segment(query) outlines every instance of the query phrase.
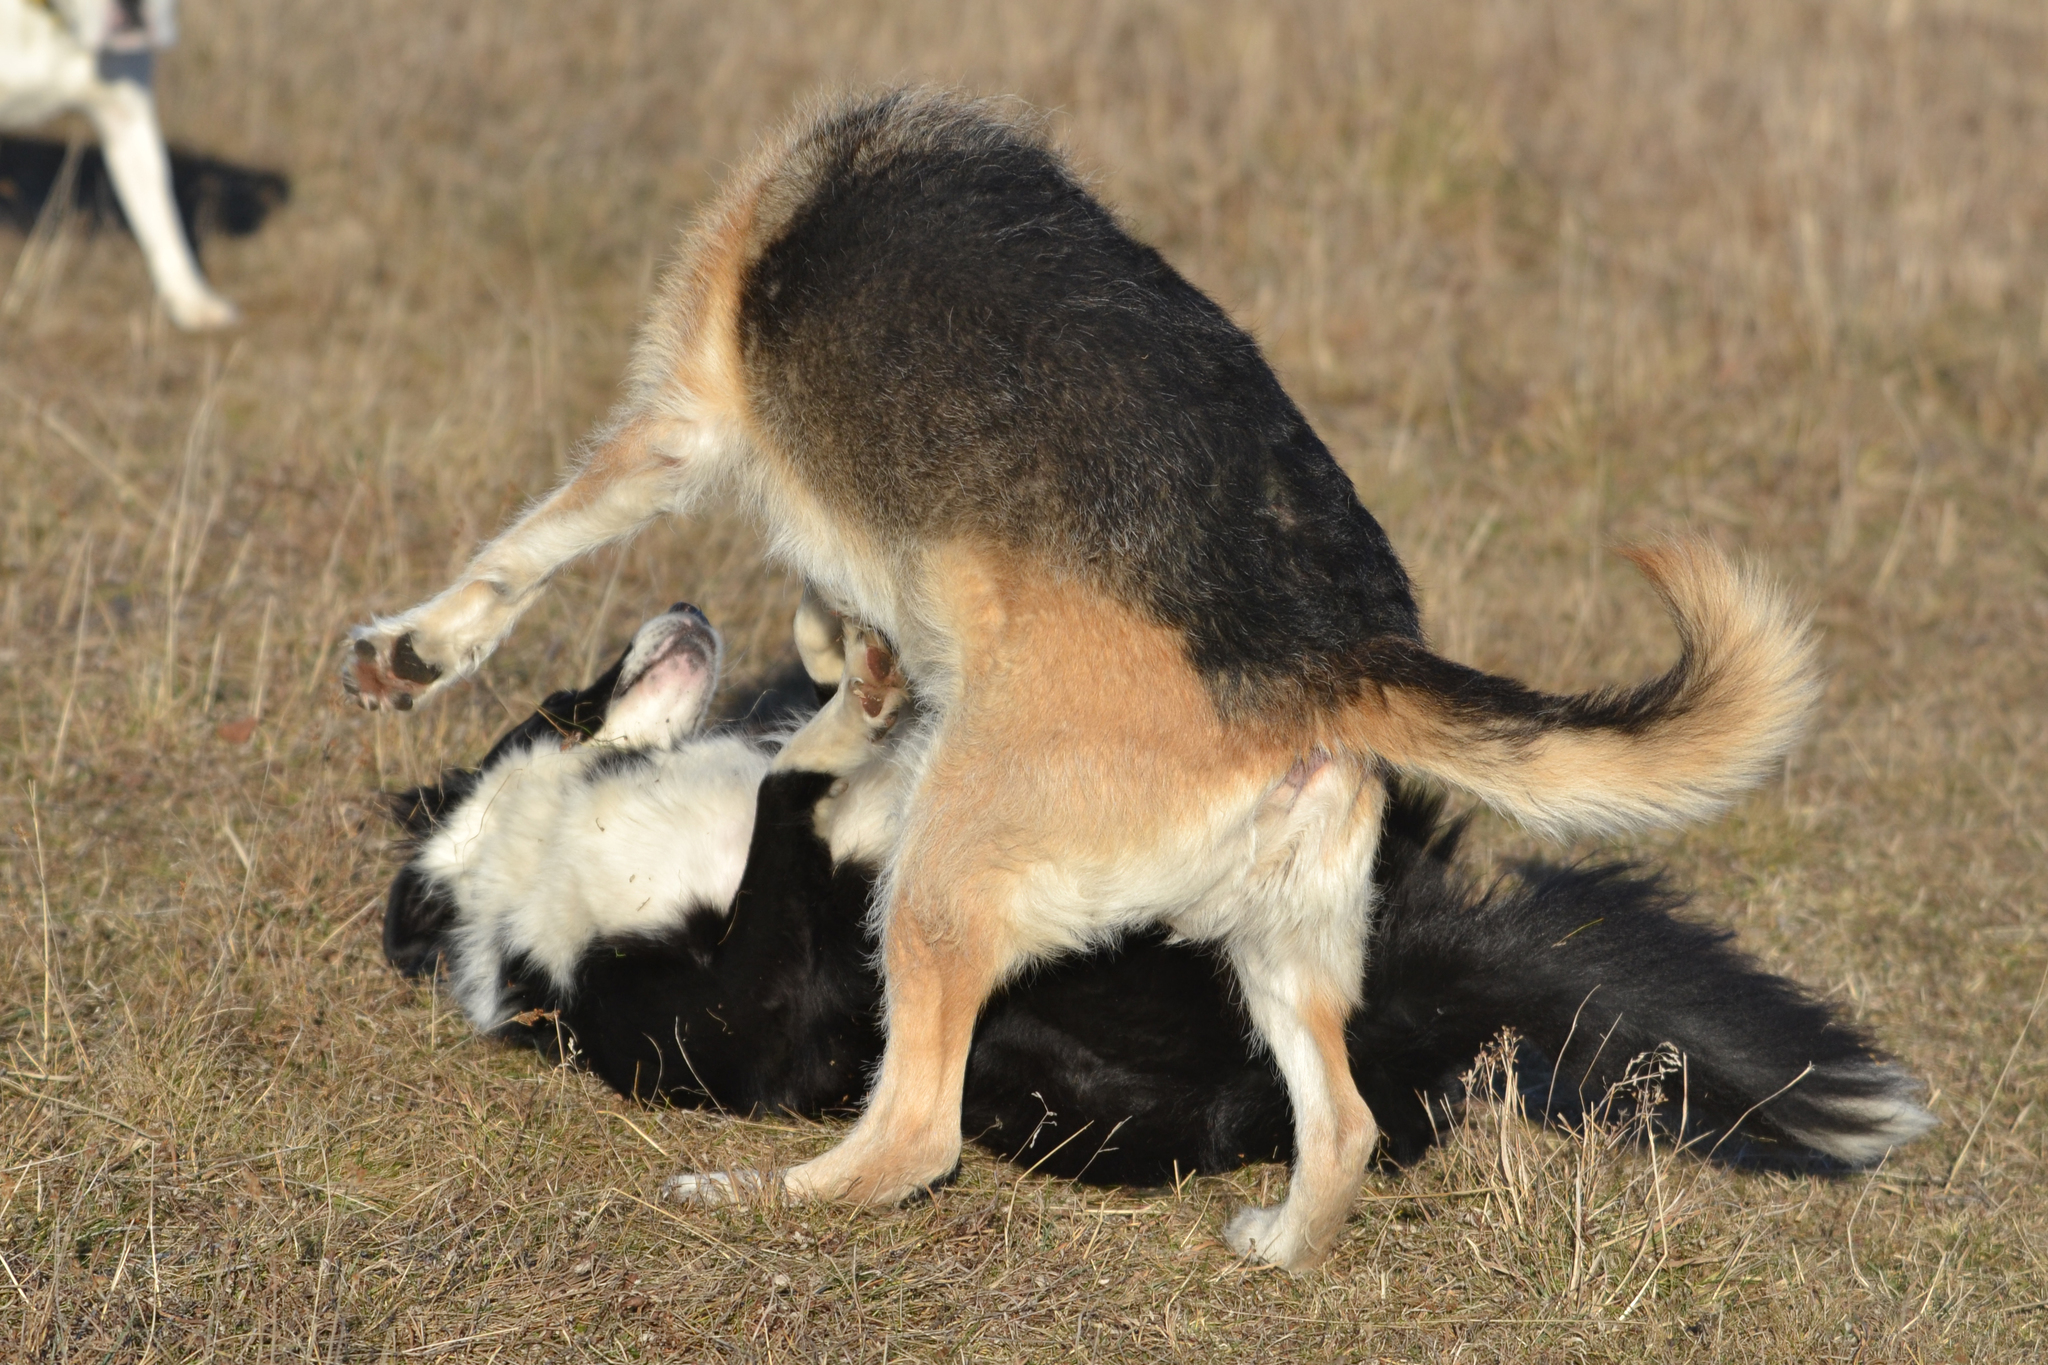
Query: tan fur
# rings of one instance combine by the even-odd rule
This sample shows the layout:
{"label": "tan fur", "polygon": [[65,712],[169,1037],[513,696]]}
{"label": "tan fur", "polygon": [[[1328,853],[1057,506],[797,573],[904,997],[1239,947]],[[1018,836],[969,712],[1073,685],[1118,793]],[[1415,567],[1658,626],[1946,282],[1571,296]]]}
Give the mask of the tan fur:
{"label": "tan fur", "polygon": [[[1361,683],[1355,698],[1293,708],[1225,710],[1191,661],[1187,635],[1061,570],[1058,549],[1028,552],[962,540],[933,544],[850,515],[792,451],[778,448],[749,390],[738,330],[743,280],[797,204],[814,169],[800,131],[787,134],[744,167],[686,241],[636,349],[627,395],[571,479],[480,553],[453,587],[416,609],[358,630],[345,681],[365,703],[406,706],[478,666],[561,563],[718,492],[759,512],[776,553],[814,585],[806,661],[832,662],[817,614],[828,606],[887,636],[917,692],[918,716],[836,796],[831,846],[883,864],[876,916],[886,969],[887,1049],[868,1108],[840,1146],[780,1178],[788,1194],[872,1202],[896,1199],[945,1176],[959,1156],[959,1099],[972,1024],[988,992],[1026,963],[1153,921],[1223,946],[1237,970],[1249,1014],[1286,1080],[1296,1113],[1298,1159],[1287,1203],[1234,1219],[1225,1236],[1238,1251],[1298,1270],[1326,1255],[1345,1219],[1377,1131],[1350,1078],[1342,1025],[1361,988],[1372,862],[1390,764],[1451,780],[1540,828],[1606,827],[1691,818],[1728,799],[1789,744],[1815,690],[1801,625],[1774,595],[1702,544],[1680,541],[1636,555],[1667,601],[1691,650],[1680,701],[1656,722],[1620,732],[1463,711],[1424,687]],[[777,1183],[757,1177],[682,1176],[670,1188],[681,1197],[712,1202]],[[838,755],[865,741],[847,690],[811,742]],[[902,136],[922,136],[914,110]]]}
{"label": "tan fur", "polygon": [[1431,693],[1388,686],[1362,699],[1336,727],[1342,741],[1462,787],[1536,829],[1552,833],[1600,832],[1705,819],[1750,786],[1796,741],[1818,697],[1819,679],[1810,633],[1783,597],[1756,575],[1738,571],[1706,540],[1676,539],[1624,551],[1662,596],[1689,652],[1690,677],[1673,715],[1638,733],[1565,728],[1506,734],[1450,711]]}
{"label": "tan fur", "polygon": [[[952,657],[940,669],[963,699],[936,738],[913,797],[883,931],[891,1044],[867,1112],[842,1146],[786,1176],[789,1191],[866,1200],[895,1199],[944,1174],[959,1155],[958,1090],[973,1019],[988,991],[1027,961],[1076,947],[1118,926],[1096,914],[1050,912],[1032,886],[1044,868],[1112,882],[1137,850],[1153,847],[1200,849],[1216,840],[1216,811],[1238,809],[1243,830],[1268,827],[1276,802],[1282,819],[1303,794],[1287,780],[1307,752],[1300,736],[1224,723],[1173,633],[1082,585],[983,547],[955,546],[933,557],[925,578]],[[1312,1058],[1305,1107],[1296,1190],[1313,1212],[1308,1235],[1269,1220],[1244,1246],[1299,1268],[1323,1254],[1345,1218],[1377,1131],[1350,1078],[1342,1022],[1355,1002],[1356,970],[1324,973],[1304,959],[1292,971],[1309,985],[1297,1003],[1275,998],[1276,1015],[1297,1007]],[[1302,782],[1335,782],[1343,844],[1353,858],[1375,838],[1382,791],[1355,765],[1327,762]],[[1247,959],[1289,961],[1286,943],[1247,942]],[[1248,870],[1232,862],[1216,875],[1244,879]],[[1276,838],[1277,858],[1292,845]]]}

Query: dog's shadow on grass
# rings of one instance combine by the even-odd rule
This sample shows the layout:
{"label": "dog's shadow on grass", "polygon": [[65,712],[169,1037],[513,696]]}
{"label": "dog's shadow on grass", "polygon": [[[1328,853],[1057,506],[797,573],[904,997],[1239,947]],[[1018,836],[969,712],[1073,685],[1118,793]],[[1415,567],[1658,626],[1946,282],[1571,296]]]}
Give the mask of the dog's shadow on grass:
{"label": "dog's shadow on grass", "polygon": [[[111,226],[126,230],[127,224],[98,145],[78,144],[75,163],[66,174],[66,159],[74,154],[73,145],[55,138],[0,136],[0,224],[24,233],[31,231],[68,179],[68,202],[55,206],[90,227]],[[187,237],[197,256],[207,238],[216,235],[239,237],[256,233],[270,214],[290,198],[290,179],[281,172],[245,165],[173,146],[169,152],[175,202]]]}

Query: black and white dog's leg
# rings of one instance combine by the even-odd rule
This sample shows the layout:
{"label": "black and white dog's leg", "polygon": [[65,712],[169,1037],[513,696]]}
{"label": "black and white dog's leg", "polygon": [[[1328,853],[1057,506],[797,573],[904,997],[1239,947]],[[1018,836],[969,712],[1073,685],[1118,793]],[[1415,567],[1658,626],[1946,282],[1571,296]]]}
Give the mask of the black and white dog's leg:
{"label": "black and white dog's leg", "polygon": [[803,667],[818,691],[821,707],[836,693],[844,676],[846,660],[844,623],[839,613],[826,602],[814,585],[807,584],[793,620],[793,636]]}
{"label": "black and white dog's leg", "polygon": [[[173,202],[169,164],[150,87],[152,44],[168,42],[173,24],[169,0],[148,0],[142,5],[34,3],[29,0],[0,0],[0,126],[27,126],[67,112],[84,112],[100,136],[106,164],[128,223],[143,252],[155,289],[173,323],[191,331],[226,326],[238,320],[236,308],[207,285],[196,263]],[[132,45],[116,51],[117,39]]]}

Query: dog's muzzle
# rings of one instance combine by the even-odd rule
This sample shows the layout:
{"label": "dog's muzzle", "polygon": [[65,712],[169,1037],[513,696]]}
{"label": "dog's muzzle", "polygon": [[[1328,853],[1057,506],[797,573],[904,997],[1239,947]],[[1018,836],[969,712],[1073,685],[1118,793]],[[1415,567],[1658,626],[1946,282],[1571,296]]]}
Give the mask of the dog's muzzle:
{"label": "dog's muzzle", "polygon": [[722,642],[706,616],[691,603],[677,603],[661,616],[644,624],[637,633],[613,690],[613,700],[621,699],[652,676],[672,677],[716,669]]}

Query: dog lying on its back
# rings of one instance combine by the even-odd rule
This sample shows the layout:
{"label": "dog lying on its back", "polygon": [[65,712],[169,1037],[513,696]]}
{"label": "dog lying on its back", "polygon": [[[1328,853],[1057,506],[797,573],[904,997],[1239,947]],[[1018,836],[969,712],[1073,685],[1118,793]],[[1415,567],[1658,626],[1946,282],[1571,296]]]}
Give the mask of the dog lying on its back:
{"label": "dog lying on its back", "polygon": [[[877,640],[854,635],[842,684],[785,763],[765,743],[703,726],[718,674],[719,638],[699,612],[682,605],[642,626],[629,650],[588,688],[554,694],[471,769],[401,794],[393,804],[413,854],[390,890],[385,951],[409,975],[447,969],[464,1012],[479,1029],[554,1050],[564,1041],[620,1094],[693,1106],[813,1114],[857,1105],[883,1044],[869,920],[874,868],[832,857],[853,815],[833,807],[851,769],[886,758],[886,735],[904,698]],[[1659,1118],[1727,1154],[1771,1162],[1869,1161],[1928,1125],[1909,1081],[1830,1010],[1729,947],[1728,935],[1675,917],[1684,900],[1657,877],[1623,864],[1533,865],[1481,892],[1451,864],[1463,823],[1442,821],[1439,800],[1400,789],[1376,854],[1381,894],[1361,1007],[1347,1026],[1352,1075],[1382,1127],[1385,1157],[1405,1164],[1430,1147],[1461,1097],[1460,1077],[1503,1029],[1519,1035],[1528,1091],[1564,1118],[1600,1102],[1641,1054],[1668,1043],[1687,1057],[1686,1086]],[[1143,1184],[1293,1155],[1288,1093],[1233,996],[1228,966],[1216,951],[1149,929],[1026,975],[991,1000],[977,1024],[967,1075],[962,1131],[1001,1156],[1053,1173],[1106,1183]]]}

